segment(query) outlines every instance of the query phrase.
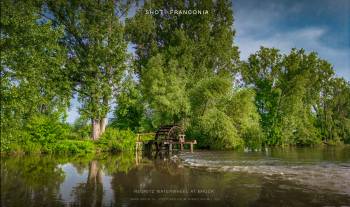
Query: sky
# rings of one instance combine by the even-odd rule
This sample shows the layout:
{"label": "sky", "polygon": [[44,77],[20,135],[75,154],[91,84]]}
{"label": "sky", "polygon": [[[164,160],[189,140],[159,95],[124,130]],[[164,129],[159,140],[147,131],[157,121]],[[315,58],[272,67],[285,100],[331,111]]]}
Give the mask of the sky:
{"label": "sky", "polygon": [[[350,82],[350,0],[232,0],[235,21],[233,27],[236,31],[235,44],[239,47],[241,59],[246,60],[250,54],[255,53],[261,46],[268,47],[274,47],[278,49],[283,53],[287,53],[293,48],[303,48],[308,52],[314,51],[318,53],[320,57],[332,63],[338,77],[343,77]],[[73,102],[68,113],[67,121],[72,124],[79,115],[77,109],[79,105],[76,98],[71,101]]]}
{"label": "sky", "polygon": [[261,46],[270,47],[274,47],[287,54],[291,48],[303,48],[308,52],[314,51],[318,53],[320,57],[330,62],[334,67],[337,76],[341,76],[350,81],[350,0],[232,0],[235,20],[234,25],[236,32],[235,44],[239,47],[241,54],[241,59],[245,60],[251,54],[257,51]]}

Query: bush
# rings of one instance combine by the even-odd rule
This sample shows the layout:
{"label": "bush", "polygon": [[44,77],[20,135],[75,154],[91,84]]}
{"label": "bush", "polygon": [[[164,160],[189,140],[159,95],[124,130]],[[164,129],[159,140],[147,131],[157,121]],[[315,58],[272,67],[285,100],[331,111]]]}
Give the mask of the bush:
{"label": "bush", "polygon": [[29,120],[29,122],[26,127],[26,129],[28,132],[30,136],[30,141],[37,143],[39,143],[44,146],[47,145],[51,144],[59,140],[63,140],[64,139],[69,135],[70,131],[70,130],[69,126],[60,122],[59,121],[58,117],[54,116],[46,116],[40,115],[42,116],[35,116]]}
{"label": "bush", "polygon": [[29,134],[24,130],[15,129],[11,129],[5,133],[1,132],[1,143],[0,145],[1,153],[11,153],[16,152],[20,153],[22,152],[21,145],[24,145],[27,141],[29,137]]}
{"label": "bush", "polygon": [[115,152],[120,151],[129,151],[134,149],[135,148],[136,136],[132,131],[128,130],[120,130],[113,128],[109,127],[111,128],[107,128],[103,135],[100,138],[97,143],[102,152],[103,151]]}
{"label": "bush", "polygon": [[1,138],[0,151],[2,153],[7,153],[11,151],[11,140],[6,137],[6,135],[1,134]]}
{"label": "bush", "polygon": [[40,153],[41,149],[41,145],[40,143],[36,143],[30,140],[31,139],[31,135],[25,130],[20,130],[16,129],[11,131],[11,133],[7,134],[1,136],[1,152],[4,153],[13,153],[17,154],[28,153]]}
{"label": "bush", "polygon": [[94,152],[95,148],[95,145],[90,141],[70,140],[63,140],[59,141],[53,145],[53,152],[57,154],[83,154],[90,153]]}
{"label": "bush", "polygon": [[40,154],[42,151],[42,146],[38,143],[36,143],[29,141],[26,142],[21,144],[21,149],[24,153],[33,154]]}
{"label": "bush", "polygon": [[2,145],[1,146],[1,152],[10,153],[35,153],[42,153],[51,154],[55,153],[60,154],[77,154],[90,153],[95,151],[95,145],[91,141],[85,140],[84,141],[78,140],[70,140],[67,138],[72,138],[73,133],[69,125],[59,121],[59,117],[54,115],[47,116],[43,115],[38,115],[29,119],[24,129],[14,131],[7,136],[1,138]]}

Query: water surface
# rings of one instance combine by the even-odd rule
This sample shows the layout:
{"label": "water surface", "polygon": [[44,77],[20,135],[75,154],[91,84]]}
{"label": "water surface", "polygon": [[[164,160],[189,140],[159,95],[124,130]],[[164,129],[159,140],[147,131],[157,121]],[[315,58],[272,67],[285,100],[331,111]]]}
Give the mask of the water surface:
{"label": "water surface", "polygon": [[133,206],[304,206],[350,206],[350,147],[341,147],[333,148],[326,148],[282,148],[269,149],[259,152],[196,151],[192,153],[153,153],[143,156],[132,154],[104,155],[89,157],[26,156],[10,157],[1,157],[1,206]]}

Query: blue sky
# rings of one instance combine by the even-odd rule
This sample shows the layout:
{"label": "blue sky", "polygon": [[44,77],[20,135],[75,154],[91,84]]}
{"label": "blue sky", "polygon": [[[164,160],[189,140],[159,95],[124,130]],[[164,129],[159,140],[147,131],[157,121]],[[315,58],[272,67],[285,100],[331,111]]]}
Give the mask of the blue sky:
{"label": "blue sky", "polygon": [[[333,64],[337,76],[341,76],[350,81],[350,0],[232,0],[235,20],[234,27],[236,31],[235,44],[239,47],[241,54],[241,59],[244,60],[251,54],[259,50],[260,46],[279,48],[283,53],[288,53],[291,48],[304,48],[307,52],[316,51],[320,57],[327,60]],[[75,98],[68,113],[68,122],[72,124],[79,115],[77,109],[79,105]]]}
{"label": "blue sky", "polygon": [[233,0],[233,5],[235,21],[234,26],[236,30],[236,35],[235,44],[237,44],[241,52],[241,59],[246,59],[252,53],[258,50],[261,46],[278,48],[284,53],[288,53],[293,47],[306,49],[307,52],[316,51],[320,57],[327,60],[333,64],[337,76],[341,76],[350,81],[350,0]]}

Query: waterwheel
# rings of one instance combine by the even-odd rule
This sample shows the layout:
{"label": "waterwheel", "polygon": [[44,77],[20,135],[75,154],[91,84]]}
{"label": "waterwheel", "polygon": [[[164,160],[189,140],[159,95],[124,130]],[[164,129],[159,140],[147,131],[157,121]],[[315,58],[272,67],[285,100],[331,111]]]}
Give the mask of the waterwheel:
{"label": "waterwheel", "polygon": [[156,133],[155,137],[156,143],[155,141],[156,147],[157,151],[158,150],[162,149],[162,147],[166,147],[164,145],[165,142],[178,142],[179,140],[179,135],[184,134],[184,130],[180,126],[176,125],[165,125],[161,127],[160,127]]}

